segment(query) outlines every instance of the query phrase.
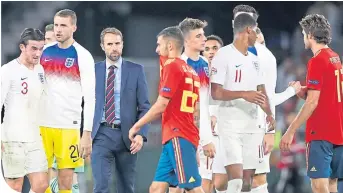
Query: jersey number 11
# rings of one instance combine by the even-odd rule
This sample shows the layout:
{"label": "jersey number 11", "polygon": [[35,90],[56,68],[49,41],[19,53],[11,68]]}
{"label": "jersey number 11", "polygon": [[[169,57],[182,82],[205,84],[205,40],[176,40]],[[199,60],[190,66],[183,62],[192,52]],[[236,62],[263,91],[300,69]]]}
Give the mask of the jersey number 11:
{"label": "jersey number 11", "polygon": [[339,69],[341,70],[335,70],[335,74],[337,81],[336,86],[337,84],[338,103],[339,102],[343,101],[342,100],[341,96],[343,92],[343,80],[340,79],[341,76],[339,75],[343,75],[343,69]]}

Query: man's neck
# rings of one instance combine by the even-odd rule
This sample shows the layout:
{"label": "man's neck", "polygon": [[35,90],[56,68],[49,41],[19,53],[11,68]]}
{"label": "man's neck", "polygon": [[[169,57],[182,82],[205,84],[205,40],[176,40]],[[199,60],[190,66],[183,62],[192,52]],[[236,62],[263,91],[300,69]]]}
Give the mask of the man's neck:
{"label": "man's neck", "polygon": [[31,64],[27,62],[24,55],[22,54],[21,54],[18,59],[20,64],[24,65],[25,66],[29,69],[31,70],[34,69],[34,65],[36,64]]}
{"label": "man's neck", "polygon": [[70,38],[67,40],[63,42],[58,42],[58,47],[64,49],[69,48],[74,42],[74,40],[72,36],[71,38]]}
{"label": "man's neck", "polygon": [[111,65],[115,65],[117,63],[120,58],[118,58],[118,60],[114,61],[110,59],[107,57],[106,58],[106,63]]}
{"label": "man's neck", "polygon": [[169,52],[168,57],[169,58],[181,58],[181,53],[179,52]]}
{"label": "man's neck", "polygon": [[248,46],[249,48],[248,42],[243,40],[244,39],[239,38],[235,38],[233,44],[236,49],[244,55],[247,55],[248,53]]}
{"label": "man's neck", "polygon": [[200,57],[200,52],[193,50],[189,48],[185,48],[185,51],[184,51],[187,57],[188,57],[192,60],[194,61],[198,61]]}
{"label": "man's neck", "polygon": [[318,55],[321,49],[326,48],[328,48],[328,46],[324,44],[314,44],[311,48],[311,49],[313,53],[314,57]]}

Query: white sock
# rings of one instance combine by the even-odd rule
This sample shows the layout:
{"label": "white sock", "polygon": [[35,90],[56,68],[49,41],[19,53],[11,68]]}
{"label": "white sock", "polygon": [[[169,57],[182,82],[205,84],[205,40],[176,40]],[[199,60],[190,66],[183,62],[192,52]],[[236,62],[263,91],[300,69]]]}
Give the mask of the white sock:
{"label": "white sock", "polygon": [[229,181],[228,182],[227,193],[241,193],[241,191],[243,183],[242,179],[234,179]]}
{"label": "white sock", "polygon": [[266,184],[268,183],[264,184],[255,188],[254,187],[251,191],[251,193],[269,193],[268,190],[268,184]]}
{"label": "white sock", "polygon": [[220,191],[216,189],[216,193],[226,193],[227,191],[226,190],[222,191]]}
{"label": "white sock", "polygon": [[30,189],[29,193],[36,193]]}

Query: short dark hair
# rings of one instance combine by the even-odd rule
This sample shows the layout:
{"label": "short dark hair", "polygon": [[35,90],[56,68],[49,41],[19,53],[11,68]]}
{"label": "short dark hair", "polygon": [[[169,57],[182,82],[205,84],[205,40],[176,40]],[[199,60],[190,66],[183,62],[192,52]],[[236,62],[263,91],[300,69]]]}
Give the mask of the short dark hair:
{"label": "short dark hair", "polygon": [[205,41],[212,40],[217,41],[222,47],[224,45],[223,41],[219,36],[215,35],[209,35],[208,37],[207,35],[207,40]]}
{"label": "short dark hair", "polygon": [[109,33],[116,35],[119,35],[121,38],[123,42],[123,36],[121,32],[121,31],[114,27],[107,27],[109,28],[105,28],[104,31],[103,29],[100,35],[100,40],[102,45],[104,42],[104,36]]}
{"label": "short dark hair", "polygon": [[76,25],[77,21],[77,17],[75,12],[69,9],[64,9],[59,11],[55,14],[55,18],[57,16],[67,18],[65,17],[70,17],[73,25]]}
{"label": "short dark hair", "polygon": [[234,19],[235,17],[238,12],[242,12],[251,13],[253,14],[253,18],[254,18],[256,22],[257,20],[259,16],[259,15],[255,8],[251,6],[242,4],[238,5],[233,9],[233,15]]}
{"label": "short dark hair", "polygon": [[257,26],[257,22],[256,21],[252,16],[246,13],[241,13],[243,14],[239,14],[234,20],[233,28],[234,34],[241,32],[247,27],[255,27]]}
{"label": "short dark hair", "polygon": [[157,38],[161,36],[164,38],[168,38],[173,39],[176,43],[177,46],[180,51],[182,51],[184,44],[184,39],[183,34],[179,27],[177,26],[173,26],[163,29],[157,36]]}
{"label": "short dark hair", "polygon": [[43,41],[45,40],[45,36],[44,35],[39,29],[29,28],[25,28],[23,32],[22,31],[20,39],[19,44],[22,44],[26,46],[27,45],[29,40],[38,41]]}
{"label": "short dark hair", "polygon": [[204,28],[208,25],[206,21],[202,21],[198,19],[189,18],[185,18],[182,22],[178,23],[180,24],[178,25],[184,35],[188,34],[191,30],[200,29],[200,28]]}
{"label": "short dark hair", "polygon": [[304,17],[299,23],[307,35],[309,34],[313,36],[314,40],[318,43],[323,44],[329,44],[331,41],[331,27],[328,21],[323,15],[316,14],[312,14]]}
{"label": "short dark hair", "polygon": [[46,24],[45,31],[45,32],[52,31],[54,31],[54,24],[48,24],[47,26]]}

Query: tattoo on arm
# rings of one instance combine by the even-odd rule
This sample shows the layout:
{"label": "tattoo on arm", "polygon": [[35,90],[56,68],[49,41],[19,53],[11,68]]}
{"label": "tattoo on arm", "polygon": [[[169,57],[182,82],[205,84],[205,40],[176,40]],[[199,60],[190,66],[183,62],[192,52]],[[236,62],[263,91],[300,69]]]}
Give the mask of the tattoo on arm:
{"label": "tattoo on arm", "polygon": [[195,105],[195,109],[193,115],[194,119],[194,123],[199,129],[200,125],[200,111],[199,102],[196,102]]}

